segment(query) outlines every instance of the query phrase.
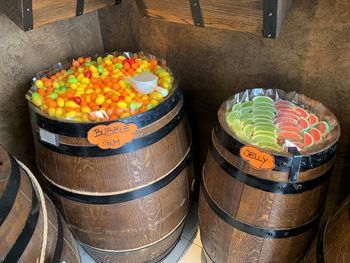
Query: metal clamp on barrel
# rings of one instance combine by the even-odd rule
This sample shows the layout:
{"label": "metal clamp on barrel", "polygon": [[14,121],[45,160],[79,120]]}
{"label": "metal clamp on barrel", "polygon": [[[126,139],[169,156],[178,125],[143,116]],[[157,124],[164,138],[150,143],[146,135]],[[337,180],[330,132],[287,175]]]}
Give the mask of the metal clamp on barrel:
{"label": "metal clamp on barrel", "polygon": [[83,14],[84,10],[84,0],[77,0],[76,12],[76,16],[79,16]]}
{"label": "metal clamp on barrel", "polygon": [[193,18],[194,25],[201,27],[204,27],[204,22],[201,10],[200,4],[200,0],[189,0],[192,14],[192,18]]}
{"label": "metal clamp on barrel", "polygon": [[300,190],[302,187],[302,185],[300,184],[298,185],[297,183],[299,175],[302,160],[302,156],[297,147],[289,147],[288,150],[289,153],[293,154],[293,159],[292,164],[290,170],[289,182],[291,183],[296,190]]}

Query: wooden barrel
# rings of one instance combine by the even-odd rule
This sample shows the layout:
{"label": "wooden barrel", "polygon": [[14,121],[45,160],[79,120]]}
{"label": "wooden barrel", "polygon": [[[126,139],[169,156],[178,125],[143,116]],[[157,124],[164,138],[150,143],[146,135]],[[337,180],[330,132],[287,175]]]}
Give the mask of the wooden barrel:
{"label": "wooden barrel", "polygon": [[[29,178],[24,170],[21,169],[14,158],[7,153],[1,146],[0,148],[0,262],[8,263],[19,262],[27,263],[30,262],[38,262],[41,250],[43,238],[43,212],[39,203],[38,197]],[[64,262],[80,263],[80,256],[74,238],[62,218],[55,209],[51,201],[46,197],[46,201],[48,225],[48,229],[47,244],[45,252],[45,262]]]}
{"label": "wooden barrel", "polygon": [[[32,128],[34,136],[37,160],[37,164],[69,225],[88,253],[101,262],[140,262],[157,261],[164,257],[179,239],[190,204],[191,184],[193,180],[192,168],[190,164],[190,154],[192,139],[184,109],[182,92],[175,87],[166,100],[156,107],[144,113],[120,120],[101,123],[82,123],[64,122],[50,118],[30,105]],[[90,144],[87,138],[88,131],[99,125],[110,125],[115,123],[128,124],[132,123],[138,125],[133,140],[116,149],[102,149],[95,145]]]}
{"label": "wooden barrel", "polygon": [[350,196],[340,205],[340,207],[337,211],[331,218],[326,221],[316,239],[314,240],[307,253],[304,260],[305,263],[309,263],[313,262],[318,263],[346,263],[350,261]]}
{"label": "wooden barrel", "polygon": [[[212,133],[212,140],[203,171],[203,176],[199,201],[199,222],[204,252],[209,262],[298,262],[303,256],[316,230],[322,214],[329,179],[334,162],[337,143],[340,131],[339,126],[332,131],[334,140],[325,145],[321,151],[311,153],[307,155],[268,153],[272,157],[274,169],[258,170],[249,165],[240,155],[240,150],[245,146],[244,142],[239,140],[226,123],[225,116],[227,104],[224,102],[218,112],[218,121]],[[324,114],[335,118],[333,114],[318,102],[318,109]],[[308,107],[317,103],[311,99],[303,98],[303,103]]]}

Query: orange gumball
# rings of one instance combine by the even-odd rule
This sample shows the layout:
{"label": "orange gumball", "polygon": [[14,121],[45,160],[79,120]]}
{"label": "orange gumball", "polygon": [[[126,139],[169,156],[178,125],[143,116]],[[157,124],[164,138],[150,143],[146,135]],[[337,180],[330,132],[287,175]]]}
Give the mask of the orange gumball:
{"label": "orange gumball", "polygon": [[85,59],[82,57],[80,57],[76,60],[81,64],[85,62]]}
{"label": "orange gumball", "polygon": [[150,61],[150,63],[152,66],[153,67],[157,66],[158,64],[157,60],[153,59]]}
{"label": "orange gumball", "polygon": [[112,63],[115,64],[119,62],[119,59],[117,57],[113,57],[112,59]]}
{"label": "orange gumball", "polygon": [[109,119],[112,120],[117,120],[118,118],[118,116],[114,115],[112,115],[112,117],[111,115]]}
{"label": "orange gumball", "polygon": [[73,65],[75,67],[79,67],[80,66],[80,62],[76,60],[73,60],[72,66]]}

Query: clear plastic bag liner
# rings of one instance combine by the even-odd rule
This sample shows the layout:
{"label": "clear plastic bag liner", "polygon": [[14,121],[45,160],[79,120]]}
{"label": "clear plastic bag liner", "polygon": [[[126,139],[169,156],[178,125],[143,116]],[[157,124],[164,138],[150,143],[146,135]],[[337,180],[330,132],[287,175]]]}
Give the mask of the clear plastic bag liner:
{"label": "clear plastic bag liner", "polygon": [[[296,147],[300,153],[306,153],[317,152],[332,145],[337,142],[340,134],[340,129],[339,124],[334,114],[327,109],[324,105],[303,95],[296,92],[288,92],[278,89],[272,89],[254,88],[237,93],[224,102],[222,106],[225,112],[225,120],[230,130],[241,143],[252,144],[268,151],[284,153],[288,153],[290,147]],[[260,122],[255,121],[263,119],[256,118],[255,112],[270,114],[269,112],[256,110],[255,106],[252,106],[252,111],[244,114],[253,114],[251,119],[241,121],[243,109],[235,110],[238,114],[232,114],[230,120],[227,118],[236,104],[252,101],[256,96],[266,96],[272,99],[272,105],[277,105],[284,101],[292,102],[296,108],[287,108],[280,105],[275,110],[275,115],[271,122],[276,127],[275,131],[268,122],[264,127],[264,121]],[[299,115],[299,119],[288,110],[294,111],[299,106],[309,114],[309,117]],[[318,119],[316,123],[311,124],[310,113],[316,115]],[[265,103],[257,103],[266,110]],[[285,119],[275,118],[280,116],[286,117]],[[293,116],[284,115],[284,113],[292,114]],[[307,128],[305,120],[310,124]],[[321,138],[319,138],[318,130],[321,134]],[[317,119],[312,116],[313,121]],[[301,121],[301,116],[305,119]],[[254,133],[258,130],[258,134]]]}
{"label": "clear plastic bag liner", "polygon": [[[114,52],[110,52],[103,54],[96,54],[90,57],[93,61],[100,57],[104,57],[108,55],[112,55],[116,57],[121,56],[125,56],[127,60],[132,58],[137,59],[145,59],[149,61],[153,59],[157,60],[159,65],[165,70],[169,73],[173,80],[172,82],[172,86],[169,90],[169,95],[163,99],[167,99],[176,87],[176,83],[172,70],[166,65],[166,61],[162,59],[158,59],[156,56],[142,52],[133,53],[131,52],[120,52],[116,51]],[[45,70],[39,72],[32,79],[31,87],[26,94],[26,98],[33,106],[35,108],[40,111],[40,109],[33,104],[31,100],[31,94],[38,91],[38,89],[35,84],[36,81],[46,77],[50,78],[50,77],[63,70],[68,70],[72,65],[74,58],[72,58],[56,64]],[[88,113],[91,116],[98,121],[108,121],[110,116],[107,111],[109,110],[101,109],[97,111],[92,111]],[[64,117],[64,120],[72,121],[76,122],[76,120],[68,117]],[[143,105],[140,101],[135,107],[139,108]],[[133,114],[133,110],[131,108],[130,113]],[[45,115],[47,113],[43,112],[41,113]]]}

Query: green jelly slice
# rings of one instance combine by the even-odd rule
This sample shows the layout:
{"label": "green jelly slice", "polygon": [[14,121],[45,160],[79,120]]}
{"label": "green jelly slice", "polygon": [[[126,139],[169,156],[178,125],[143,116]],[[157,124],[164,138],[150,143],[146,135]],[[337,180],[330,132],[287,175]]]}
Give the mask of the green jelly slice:
{"label": "green jelly slice", "polygon": [[277,143],[277,139],[273,137],[261,134],[257,134],[259,135],[254,135],[252,138],[253,141],[257,143],[265,142],[272,143]]}
{"label": "green jelly slice", "polygon": [[275,115],[275,113],[270,111],[261,110],[257,110],[253,112],[255,117],[256,118],[263,117],[261,118],[268,117],[270,119],[274,119]]}
{"label": "green jelly slice", "polygon": [[264,149],[274,151],[280,152],[282,150],[281,146],[276,143],[262,142],[257,143],[258,146]]}
{"label": "green jelly slice", "polygon": [[253,102],[251,101],[247,101],[242,103],[242,108],[251,107],[253,106]]}
{"label": "green jelly slice", "polygon": [[256,103],[261,102],[273,103],[274,102],[273,99],[267,96],[257,96],[255,97],[251,100],[254,100],[252,101]]}
{"label": "green jelly slice", "polygon": [[239,133],[237,132],[241,132],[241,123],[239,119],[235,119],[230,126],[234,132]]}
{"label": "green jelly slice", "polygon": [[253,119],[247,119],[243,121],[242,120],[242,124],[241,122],[243,128],[248,125],[253,124],[254,124]]}
{"label": "green jelly slice", "polygon": [[242,106],[242,104],[241,103],[237,103],[232,106],[232,111],[237,111],[241,110]]}
{"label": "green jelly slice", "polygon": [[258,103],[254,103],[253,106],[254,109],[263,108],[267,107],[266,108],[274,109],[275,111],[275,107],[273,103],[261,102],[256,102]]}
{"label": "green jelly slice", "polygon": [[246,108],[242,108],[240,112],[241,112],[242,116],[243,114],[252,113],[253,112],[253,108],[251,107],[244,107]]}
{"label": "green jelly slice", "polygon": [[268,131],[256,130],[258,131],[254,131],[254,135],[265,135],[270,137],[278,139],[277,138],[277,132],[275,131]]}
{"label": "green jelly slice", "polygon": [[253,119],[253,114],[251,113],[245,113],[247,114],[242,114],[239,119],[242,121],[250,119]]}
{"label": "green jelly slice", "polygon": [[276,128],[274,127],[268,126],[264,126],[260,125],[262,126],[255,126],[254,129],[255,132],[261,131],[265,132],[269,132],[274,133],[276,132]]}
{"label": "green jelly slice", "polygon": [[243,134],[249,138],[251,138],[252,134],[253,134],[254,126],[250,124],[248,125],[243,128]]}
{"label": "green jelly slice", "polygon": [[265,106],[263,107],[253,107],[254,111],[254,112],[259,111],[265,111],[269,112],[276,113],[276,110],[273,106],[269,107]]}
{"label": "green jelly slice", "polygon": [[230,112],[227,116],[226,119],[229,125],[231,125],[235,119],[238,119],[240,115],[240,112],[236,111],[234,111]]}

